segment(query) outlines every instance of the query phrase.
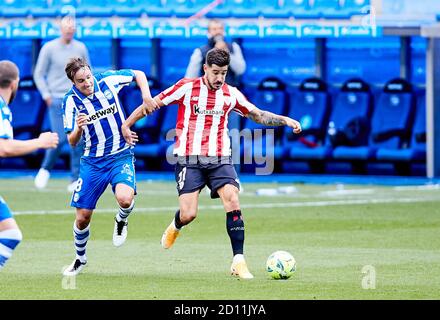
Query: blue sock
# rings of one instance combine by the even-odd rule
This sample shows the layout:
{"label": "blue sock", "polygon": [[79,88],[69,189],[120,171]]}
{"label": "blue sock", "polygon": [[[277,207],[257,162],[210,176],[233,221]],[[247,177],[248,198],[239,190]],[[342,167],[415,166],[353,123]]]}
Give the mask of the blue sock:
{"label": "blue sock", "polygon": [[229,237],[230,237],[233,253],[234,257],[237,254],[243,254],[244,240],[244,232],[245,234],[244,223],[242,217],[241,210],[234,210],[226,214],[226,226]]}

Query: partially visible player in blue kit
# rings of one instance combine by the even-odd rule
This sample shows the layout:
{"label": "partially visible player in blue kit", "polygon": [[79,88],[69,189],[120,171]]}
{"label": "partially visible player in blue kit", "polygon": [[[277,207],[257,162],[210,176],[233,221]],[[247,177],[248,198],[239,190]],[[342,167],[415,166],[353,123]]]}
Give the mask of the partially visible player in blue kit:
{"label": "partially visible player in blue kit", "polygon": [[[56,133],[47,132],[40,134],[39,138],[28,140],[13,140],[12,114],[8,105],[12,102],[17,92],[19,81],[19,71],[17,66],[12,61],[4,60],[0,62],[0,157],[12,157],[19,156],[31,153],[36,150],[42,148],[46,149],[50,148],[54,148],[58,145],[59,139]],[[3,268],[6,262],[11,256],[13,251],[22,239],[22,234],[13,216],[11,211],[2,197],[0,195],[0,270]]]}
{"label": "partially visible player in blue kit", "polygon": [[125,242],[127,235],[127,219],[134,207],[134,197],[136,190],[134,159],[132,148],[124,139],[120,128],[125,119],[124,112],[118,94],[123,87],[135,80],[142,93],[143,105],[156,109],[156,103],[151,96],[146,76],[142,71],[127,69],[116,71],[109,71],[93,75],[90,67],[84,59],[74,57],[66,66],[65,70],[67,77],[73,82],[73,86],[63,99],[64,125],[70,145],[76,145],[83,135],[85,143],[84,153],[81,159],[78,183],[72,197],[71,206],[76,207],[76,219],[73,226],[74,241],[76,256],[72,264],[65,269],[63,274],[69,276],[78,274],[87,263],[86,252],[86,245],[90,235],[90,223],[93,211],[99,198],[110,183],[120,209],[116,215],[113,236],[113,244],[118,247]]}

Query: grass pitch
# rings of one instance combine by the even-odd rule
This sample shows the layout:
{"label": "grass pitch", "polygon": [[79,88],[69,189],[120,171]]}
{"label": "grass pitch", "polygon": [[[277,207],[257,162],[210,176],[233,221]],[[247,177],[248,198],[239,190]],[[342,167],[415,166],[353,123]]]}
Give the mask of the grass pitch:
{"label": "grass pitch", "polygon": [[[51,180],[47,190],[39,192],[33,188],[31,179],[0,179],[0,193],[14,212],[25,237],[0,274],[0,299],[168,299],[172,300],[251,299],[279,299],[283,300],[306,299],[440,299],[440,189],[433,187],[387,187],[373,186],[297,185],[285,192],[285,184],[245,184],[240,199],[246,227],[245,253],[249,268],[256,278],[247,282],[230,277],[231,249],[225,226],[225,213],[219,200],[210,200],[204,189],[200,196],[200,207],[197,219],[183,230],[175,245],[170,250],[163,250],[160,245],[161,234],[173,217],[178,204],[174,182],[139,182],[135,210],[129,219],[129,232],[127,242],[117,249],[112,244],[113,218],[116,212],[116,202],[109,188],[101,198],[91,223],[91,236],[87,248],[88,263],[83,272],[73,280],[63,278],[60,271],[74,259],[72,231],[75,210],[69,206],[70,196],[65,190],[68,180]],[[265,260],[275,250],[286,250],[293,254],[297,262],[297,271],[290,280],[270,280],[265,271]],[[270,196],[257,196],[257,189],[279,189],[280,193]]]}

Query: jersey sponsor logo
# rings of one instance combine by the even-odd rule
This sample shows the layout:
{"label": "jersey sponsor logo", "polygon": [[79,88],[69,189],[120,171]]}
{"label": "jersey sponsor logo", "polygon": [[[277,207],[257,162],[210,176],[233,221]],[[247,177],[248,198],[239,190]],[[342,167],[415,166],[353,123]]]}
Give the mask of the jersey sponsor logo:
{"label": "jersey sponsor logo", "polygon": [[89,116],[87,119],[87,123],[89,124],[94,123],[98,121],[111,115],[113,115],[117,113],[117,108],[115,104],[111,104],[109,107],[97,111],[93,114],[89,114]]}
{"label": "jersey sponsor logo", "polygon": [[204,115],[225,115],[224,110],[217,110],[213,109],[209,110],[205,109],[201,109],[198,105],[199,104],[195,104],[194,103],[193,108],[195,114]]}

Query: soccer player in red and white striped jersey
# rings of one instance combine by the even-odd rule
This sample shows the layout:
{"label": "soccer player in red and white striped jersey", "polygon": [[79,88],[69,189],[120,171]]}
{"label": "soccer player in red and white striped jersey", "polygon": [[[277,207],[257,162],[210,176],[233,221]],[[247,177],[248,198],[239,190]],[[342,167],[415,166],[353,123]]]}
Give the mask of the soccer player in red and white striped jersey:
{"label": "soccer player in red and white striped jersey", "polygon": [[[198,207],[198,199],[200,191],[207,185],[211,191],[211,198],[220,198],[226,211],[226,219],[227,231],[231,241],[233,256],[231,270],[232,274],[244,279],[250,279],[254,276],[249,272],[243,255],[244,239],[244,224],[239,202],[239,185],[238,178],[232,163],[230,143],[227,124],[229,114],[233,111],[249,118],[258,123],[270,126],[290,126],[295,134],[301,132],[301,127],[298,121],[288,117],[261,110],[247,100],[239,90],[225,83],[225,79],[230,61],[229,51],[215,48],[207,53],[203,77],[192,79],[184,78],[154,98],[159,108],[176,102],[179,106],[176,127],[176,139],[174,147],[174,152],[178,160],[176,166],[175,174],[179,196],[179,209],[176,213],[174,219],[165,231],[161,243],[166,250],[173,245],[182,227],[186,225],[196,218]],[[149,108],[140,105],[130,116],[121,127],[125,140],[133,146],[138,140],[137,134],[129,129],[133,124],[144,116],[155,111],[156,107]]]}

